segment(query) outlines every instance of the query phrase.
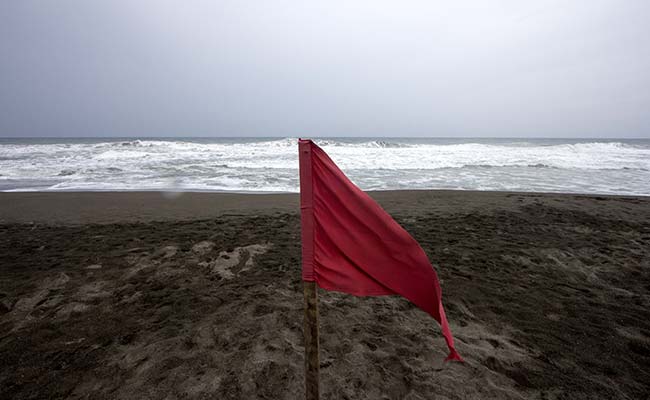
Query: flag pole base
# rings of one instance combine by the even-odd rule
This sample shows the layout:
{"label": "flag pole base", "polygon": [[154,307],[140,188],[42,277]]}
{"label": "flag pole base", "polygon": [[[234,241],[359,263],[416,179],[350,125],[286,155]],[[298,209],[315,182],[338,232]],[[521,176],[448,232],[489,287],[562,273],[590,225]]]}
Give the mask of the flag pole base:
{"label": "flag pole base", "polygon": [[316,282],[303,281],[304,297],[304,324],[305,358],[305,400],[319,400],[319,341],[318,318],[318,294]]}

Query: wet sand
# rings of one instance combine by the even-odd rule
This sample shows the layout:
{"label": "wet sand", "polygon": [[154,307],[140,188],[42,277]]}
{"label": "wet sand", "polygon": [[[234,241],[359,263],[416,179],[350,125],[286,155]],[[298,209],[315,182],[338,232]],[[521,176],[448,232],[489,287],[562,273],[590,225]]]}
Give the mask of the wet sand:
{"label": "wet sand", "polygon": [[[122,193],[0,193],[0,399],[69,398],[114,399],[236,399],[240,398],[295,399],[303,396],[302,290],[300,278],[300,226],[297,195],[275,195]],[[436,322],[400,297],[359,298],[320,290],[321,388],[323,399],[573,399],[648,398],[650,391],[650,198],[509,193],[437,191],[373,192],[372,194],[420,243],[438,270],[451,327],[466,363],[442,363],[446,350]]]}

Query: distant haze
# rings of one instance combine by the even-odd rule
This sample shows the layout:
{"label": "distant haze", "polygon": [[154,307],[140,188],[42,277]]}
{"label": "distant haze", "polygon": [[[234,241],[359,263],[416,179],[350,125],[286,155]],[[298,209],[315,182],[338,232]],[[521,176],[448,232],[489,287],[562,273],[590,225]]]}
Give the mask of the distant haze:
{"label": "distant haze", "polygon": [[522,1],[300,1],[28,0],[0,1],[0,137],[45,136],[362,136],[650,137],[650,2],[646,0]]}

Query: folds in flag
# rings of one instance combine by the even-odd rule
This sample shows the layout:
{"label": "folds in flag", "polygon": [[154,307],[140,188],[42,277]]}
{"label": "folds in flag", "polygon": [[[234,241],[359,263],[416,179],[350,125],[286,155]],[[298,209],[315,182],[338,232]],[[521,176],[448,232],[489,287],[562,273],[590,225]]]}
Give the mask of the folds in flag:
{"label": "folds in flag", "polygon": [[311,141],[300,139],[299,144],[301,220],[302,226],[302,277],[304,281],[314,282],[323,289],[344,292],[359,296],[401,295],[426,312],[439,322],[450,353],[446,360],[462,360],[455,348],[441,299],[441,288],[435,271],[419,244],[371,198],[351,182],[327,155],[324,151]]}

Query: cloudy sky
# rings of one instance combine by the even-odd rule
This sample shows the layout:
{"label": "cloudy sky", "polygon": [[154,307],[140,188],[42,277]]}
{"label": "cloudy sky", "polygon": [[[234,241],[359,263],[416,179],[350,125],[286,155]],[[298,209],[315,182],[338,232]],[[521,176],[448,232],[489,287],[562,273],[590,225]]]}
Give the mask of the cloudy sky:
{"label": "cloudy sky", "polygon": [[409,136],[650,137],[650,0],[441,1],[336,1],[98,0],[3,0],[0,4],[0,136]]}

